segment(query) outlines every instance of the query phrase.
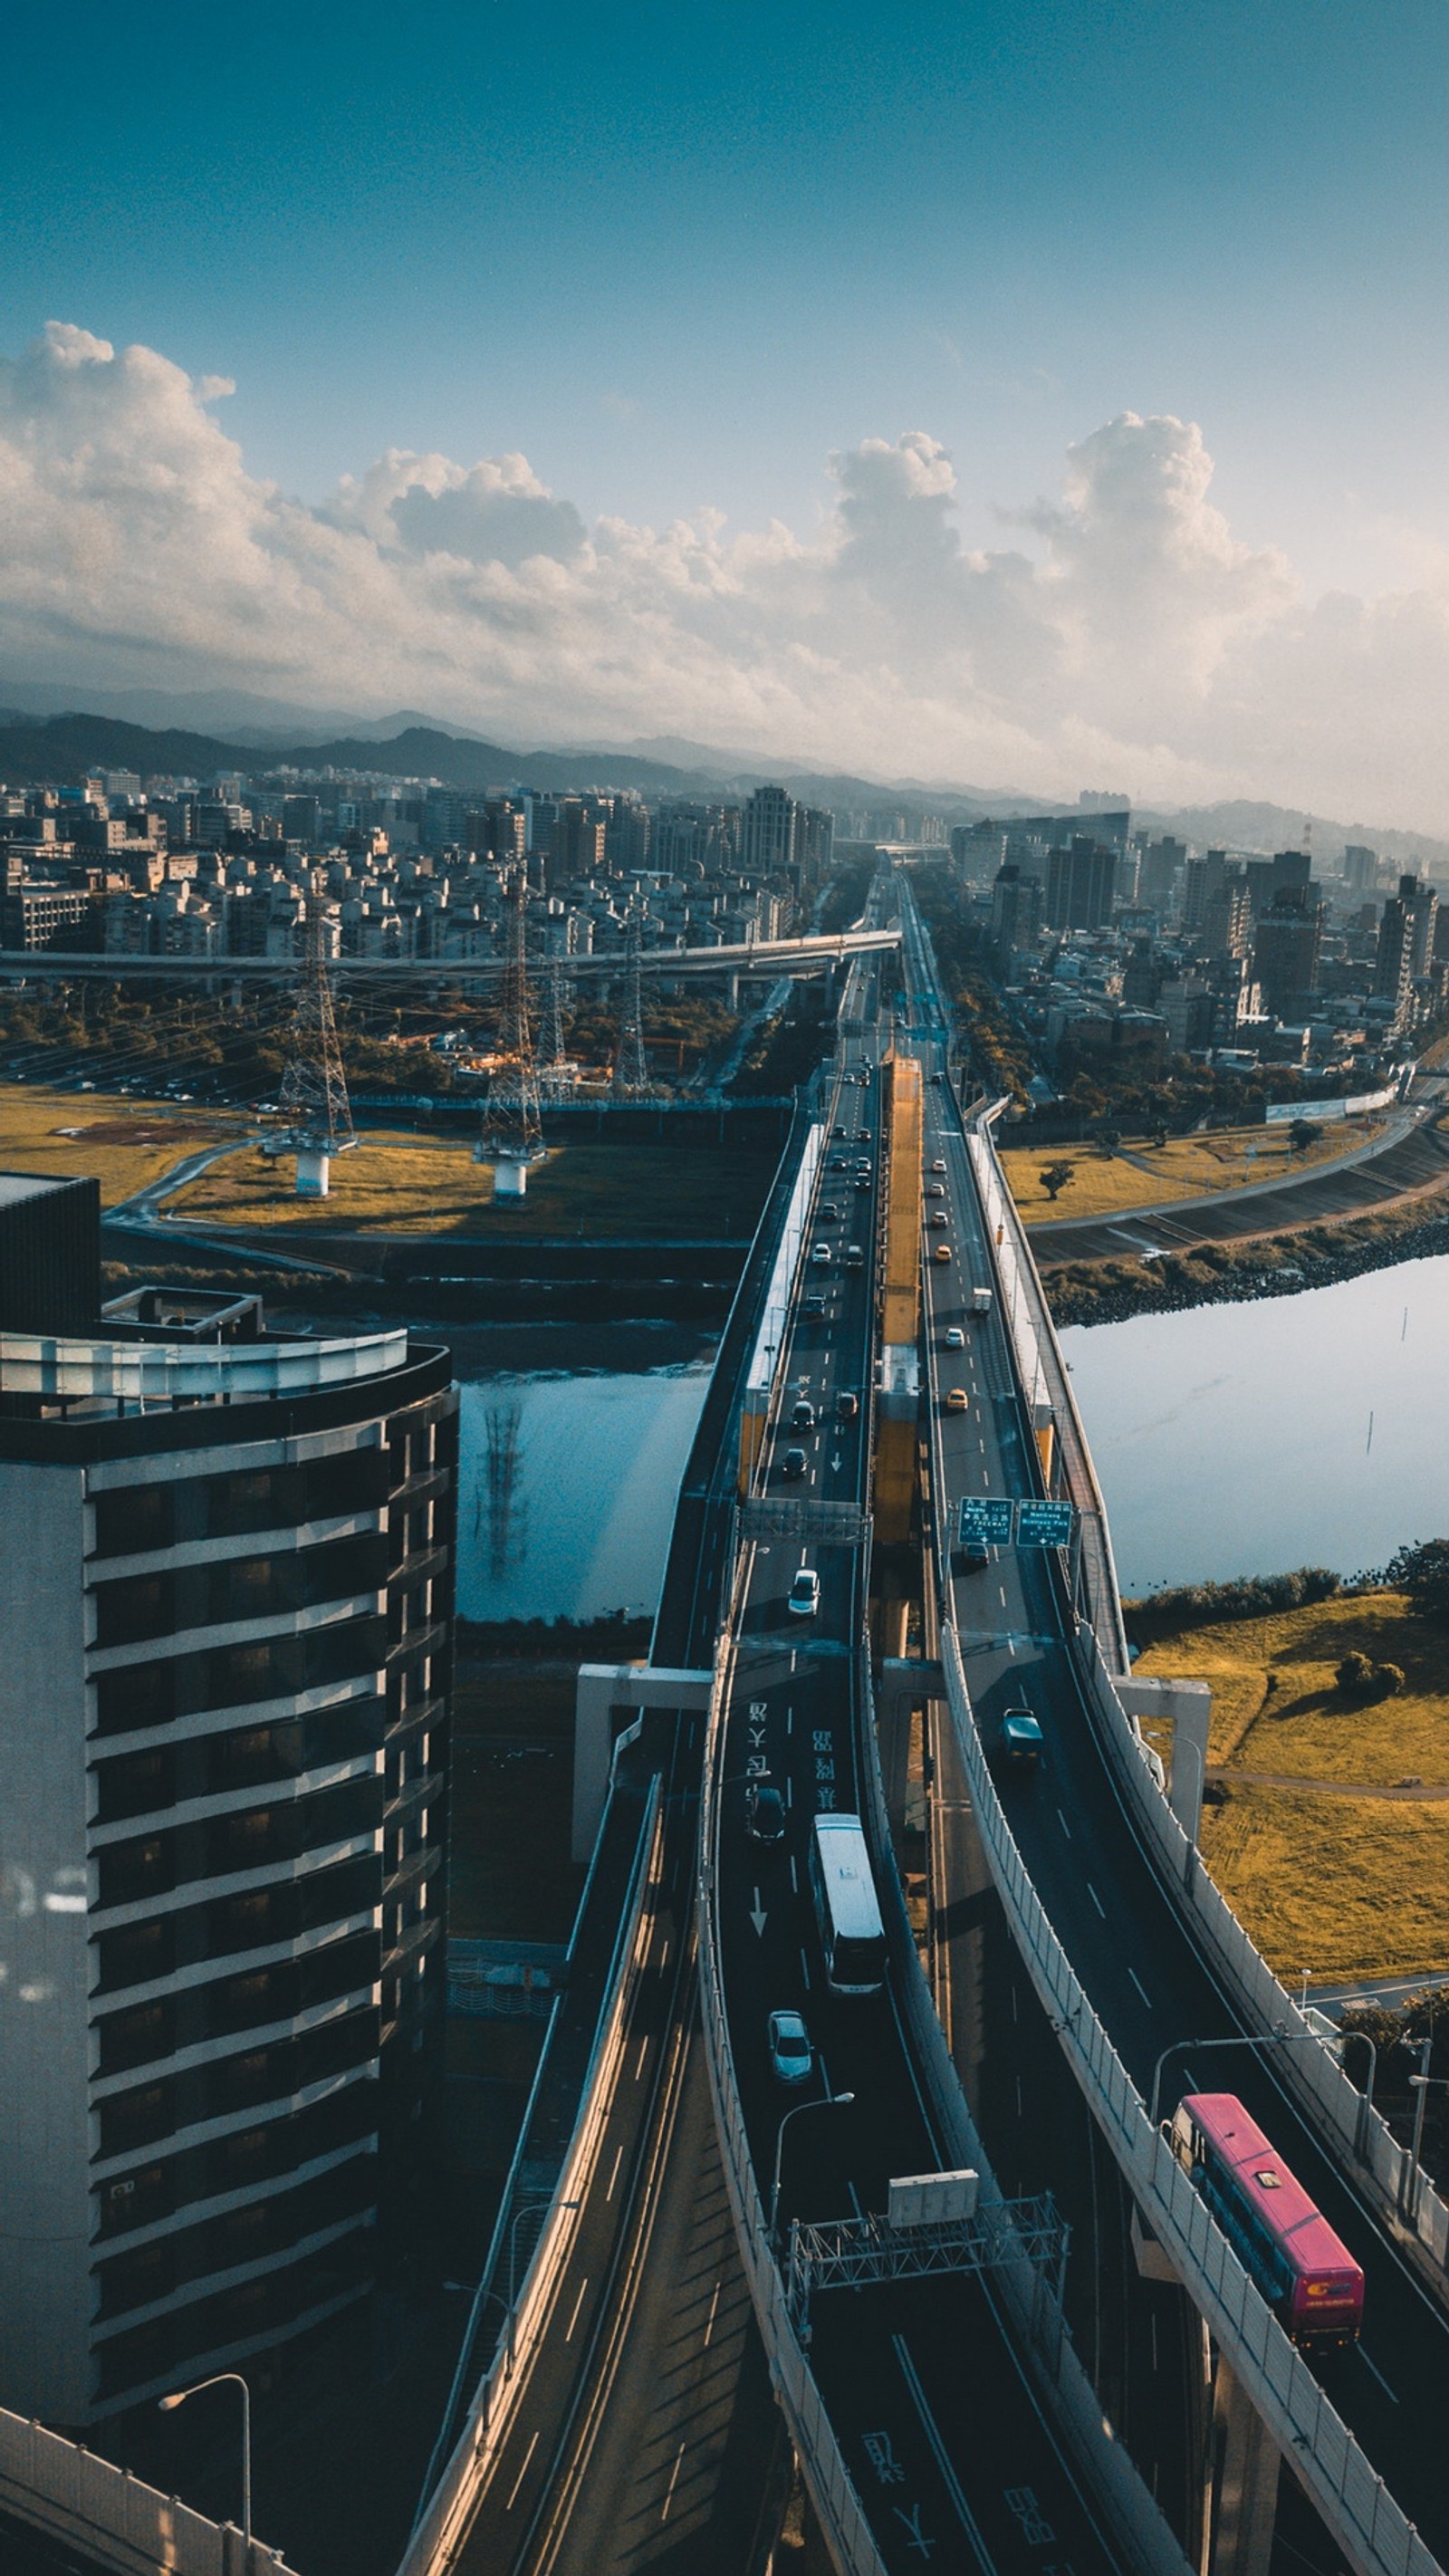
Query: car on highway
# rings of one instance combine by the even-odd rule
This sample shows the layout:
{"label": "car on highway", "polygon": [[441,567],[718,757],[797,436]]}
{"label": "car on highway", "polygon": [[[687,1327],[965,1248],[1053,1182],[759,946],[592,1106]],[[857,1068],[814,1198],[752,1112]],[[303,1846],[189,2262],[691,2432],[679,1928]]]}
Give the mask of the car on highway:
{"label": "car on highway", "polygon": [[762,1844],[773,1845],[783,1840],[786,1828],[786,1811],[783,1796],[779,1789],[769,1783],[754,1781],[749,1784],[746,1799],[746,1826],[751,1838]]}
{"label": "car on highway", "polygon": [[945,1401],[945,1410],[954,1413],[965,1413],[968,1409],[968,1400],[966,1388],[953,1386],[947,1390]]}
{"label": "car on highway", "polygon": [[933,1229],[945,1229],[949,1223],[949,1218],[947,1212],[941,1209],[934,1209],[929,1213],[928,1224]]}
{"label": "car on highway", "polygon": [[822,1202],[819,1213],[822,1221],[831,1222],[836,1222],[840,1221],[841,1211],[839,1205],[833,1201]]}
{"label": "car on highway", "polygon": [[956,1576],[963,1576],[984,1569],[989,1561],[989,1547],[982,1538],[973,1535],[964,1540],[951,1554],[951,1573]]}
{"label": "car on highway", "polygon": [[930,1184],[926,1193],[927,1197],[933,1200],[943,1200],[947,1194],[944,1184],[938,1181]]}
{"label": "car on highway", "polygon": [[803,1301],[803,1310],[806,1315],[819,1316],[824,1314],[826,1301],[823,1292],[816,1290],[807,1293]]}
{"label": "car on highway", "polygon": [[815,1266],[820,1267],[829,1266],[832,1258],[831,1246],[823,1243],[816,1243],[812,1253],[812,1261]]}
{"label": "car on highway", "polygon": [[814,1404],[807,1398],[799,1396],[794,1403],[791,1414],[790,1429],[799,1432],[816,1430],[817,1421]]}
{"label": "car on highway", "polygon": [[803,2018],[796,2011],[778,2010],[769,2014],[768,2041],[772,2072],[781,2084],[794,2085],[807,2081],[812,2073],[814,2061],[813,2050]]}
{"label": "car on highway", "polygon": [[807,1455],[803,1448],[792,1446],[785,1451],[781,1469],[782,1475],[786,1480],[799,1480],[805,1476],[808,1464]]}
{"label": "car on highway", "polygon": [[933,1161],[930,1168],[934,1174],[945,1174],[948,1168],[945,1159],[937,1157]]}
{"label": "car on highway", "polygon": [[845,1265],[847,1269],[858,1270],[863,1266],[864,1256],[862,1246],[852,1244],[847,1247],[845,1254]]}
{"label": "car on highway", "polygon": [[797,1571],[791,1585],[787,1606],[792,1616],[813,1617],[819,1612],[820,1586],[818,1573],[812,1568],[802,1566]]}
{"label": "car on highway", "polygon": [[946,1330],[945,1344],[948,1349],[960,1349],[965,1347],[966,1337],[964,1328],[958,1325],[953,1325]]}
{"label": "car on highway", "polygon": [[953,1257],[949,1245],[940,1242],[933,1247],[932,1257],[937,1263],[944,1264],[950,1263]]}
{"label": "car on highway", "polygon": [[1022,1705],[1006,1709],[1001,1720],[1000,1741],[1002,1757],[1007,1764],[1016,1769],[1033,1770],[1039,1765],[1043,1750],[1043,1736],[1040,1724],[1030,1710]]}
{"label": "car on highway", "polygon": [[844,1422],[854,1421],[859,1415],[859,1397],[855,1392],[846,1390],[839,1393],[837,1397],[836,1409],[838,1418]]}

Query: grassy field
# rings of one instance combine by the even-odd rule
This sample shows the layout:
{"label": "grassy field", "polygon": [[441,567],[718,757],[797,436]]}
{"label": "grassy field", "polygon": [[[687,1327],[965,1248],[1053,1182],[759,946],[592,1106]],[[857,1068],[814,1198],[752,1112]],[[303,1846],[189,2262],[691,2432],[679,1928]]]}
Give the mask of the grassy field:
{"label": "grassy field", "polygon": [[[1261,1951],[1289,1979],[1307,1970],[1319,1980],[1414,1974],[1449,1967],[1449,1800],[1352,1795],[1352,1788],[1449,1787],[1449,1649],[1432,1628],[1411,1616],[1402,1595],[1372,1591],[1258,1619],[1181,1628],[1153,1644],[1137,1671],[1205,1679],[1215,1694],[1209,1756],[1229,1792],[1226,1805],[1205,1810],[1202,1847],[1209,1867]],[[1364,1708],[1347,1704],[1335,1690],[1334,1667],[1353,1650],[1404,1669],[1403,1692]],[[1261,1775],[1324,1787],[1268,1785]]]}
{"label": "grassy field", "polygon": [[103,1205],[111,1206],[156,1180],[186,1154],[240,1132],[243,1122],[237,1114],[149,1103],[99,1092],[79,1094],[32,1085],[0,1084],[0,1169],[99,1179]]}
{"label": "grassy field", "polygon": [[773,1174],[774,1158],[766,1153],[635,1144],[581,1143],[555,1147],[530,1173],[525,1201],[495,1202],[493,1168],[473,1162],[469,1143],[373,1131],[332,1164],[330,1198],[323,1204],[296,1199],[290,1159],[272,1163],[251,1146],[218,1163],[166,1202],[166,1214],[213,1226],[225,1224],[336,1233],[366,1231],[491,1237],[501,1234],[700,1238],[749,1236]]}
{"label": "grassy field", "polygon": [[[1383,1120],[1336,1122],[1304,1153],[1292,1153],[1285,1128],[1259,1126],[1172,1139],[1164,1147],[1131,1141],[1109,1160],[1083,1147],[1006,1152],[1002,1158],[1009,1184],[1028,1225],[1059,1219],[1118,1214],[1135,1207],[1272,1181],[1336,1157],[1372,1141],[1382,1130]],[[1074,1172],[1053,1203],[1041,1185],[1040,1173],[1056,1162],[1071,1162]]]}

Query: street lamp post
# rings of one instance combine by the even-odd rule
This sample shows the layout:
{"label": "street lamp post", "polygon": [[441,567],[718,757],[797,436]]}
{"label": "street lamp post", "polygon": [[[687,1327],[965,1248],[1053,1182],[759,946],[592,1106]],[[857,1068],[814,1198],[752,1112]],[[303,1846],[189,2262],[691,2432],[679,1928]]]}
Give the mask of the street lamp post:
{"label": "street lamp post", "polygon": [[1428,2090],[1436,2086],[1449,2089],[1449,2078],[1434,2078],[1427,2073],[1432,2046],[1432,2028],[1421,2044],[1419,2071],[1409,2078],[1409,2086],[1417,2092],[1411,2154],[1411,2201],[1408,2215],[1416,2215],[1424,2178],[1421,2160],[1421,2148]]}
{"label": "street lamp post", "polygon": [[1377,2044],[1369,2033],[1356,2027],[1342,2032],[1341,2046],[1346,2047],[1351,2040],[1359,2040],[1369,2049],[1370,2057],[1366,2090],[1362,2096],[1356,2125],[1355,2156],[1362,2162],[1365,2158],[1377,2073]]}
{"label": "street lamp post", "polygon": [[783,2140],[785,2131],[791,2121],[807,2111],[819,2111],[833,2107],[844,2107],[856,2099],[852,2090],[828,2095],[819,2101],[800,2104],[783,2114],[777,2132],[770,2208],[769,2237],[774,2242],[781,2187]]}
{"label": "street lamp post", "polygon": [[250,2553],[252,2538],[250,2398],[248,2383],[238,2371],[223,2371],[181,2390],[164,2395],[158,2402],[159,2411],[173,2411],[192,2397],[208,2388],[228,2382],[238,2385],[242,2396],[242,2500],[243,2534],[246,2551]]}
{"label": "street lamp post", "polygon": [[1172,2042],[1160,2053],[1154,2068],[1149,2116],[1154,2129],[1158,2123],[1160,2081],[1163,2067],[1172,2054],[1185,2049],[1218,2049],[1230,2047],[1265,2048],[1281,2045],[1303,2044],[1322,2045],[1316,2034],[1279,2030],[1267,2035],[1242,2034],[1231,2037],[1199,2038]]}

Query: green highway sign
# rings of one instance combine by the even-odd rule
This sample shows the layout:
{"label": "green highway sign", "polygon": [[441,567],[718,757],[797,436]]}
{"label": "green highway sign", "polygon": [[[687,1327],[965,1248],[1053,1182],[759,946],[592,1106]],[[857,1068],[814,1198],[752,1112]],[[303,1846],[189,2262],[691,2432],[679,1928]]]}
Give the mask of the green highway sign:
{"label": "green highway sign", "polygon": [[1073,1534],[1075,1517],[1073,1505],[1068,1501],[1029,1499],[1018,1504],[1016,1542],[1019,1547],[1051,1548],[1069,1546]]}
{"label": "green highway sign", "polygon": [[990,1545],[1008,1546],[1012,1543],[1014,1506],[1010,1497],[964,1497],[960,1505],[959,1544],[974,1540]]}

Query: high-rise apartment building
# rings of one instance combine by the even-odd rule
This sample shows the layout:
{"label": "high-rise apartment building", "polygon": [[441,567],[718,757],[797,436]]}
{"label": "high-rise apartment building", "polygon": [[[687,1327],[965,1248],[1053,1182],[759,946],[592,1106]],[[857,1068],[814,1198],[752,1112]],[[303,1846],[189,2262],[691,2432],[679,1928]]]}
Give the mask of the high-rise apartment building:
{"label": "high-rise apartment building", "polygon": [[1097,931],[1110,922],[1114,899],[1117,859],[1115,850],[1097,843],[1085,836],[1075,835],[1068,848],[1055,848],[1048,854],[1046,886],[1046,917],[1049,928]]}
{"label": "high-rise apartment building", "polygon": [[1438,901],[1435,889],[1426,881],[1408,873],[1400,877],[1397,894],[1386,901],[1380,922],[1374,968],[1373,989],[1375,997],[1392,1001],[1396,1018],[1404,1016],[1414,983],[1427,972],[1434,950]]}
{"label": "high-rise apartment building", "polygon": [[269,1333],[257,1300],[143,1290],[101,1309],[97,1185],[0,1175],[0,1580],[5,1651],[0,1668],[0,2013],[8,2024],[0,2105],[0,2401],[75,2426],[297,2336],[367,2292],[380,2234],[417,2184],[437,2072],[444,1994],[443,1867],[457,1400],[447,1353],[392,1330],[334,1340]]}
{"label": "high-rise apartment building", "polygon": [[797,819],[800,809],[784,788],[767,784],[753,791],[743,810],[741,859],[745,870],[764,876],[783,872],[795,865]]}
{"label": "high-rise apartment building", "polygon": [[1264,1012],[1286,1020],[1300,1019],[1309,1012],[1317,995],[1324,912],[1307,882],[1285,888],[1267,909],[1257,914],[1253,938],[1253,974],[1260,987]]}

